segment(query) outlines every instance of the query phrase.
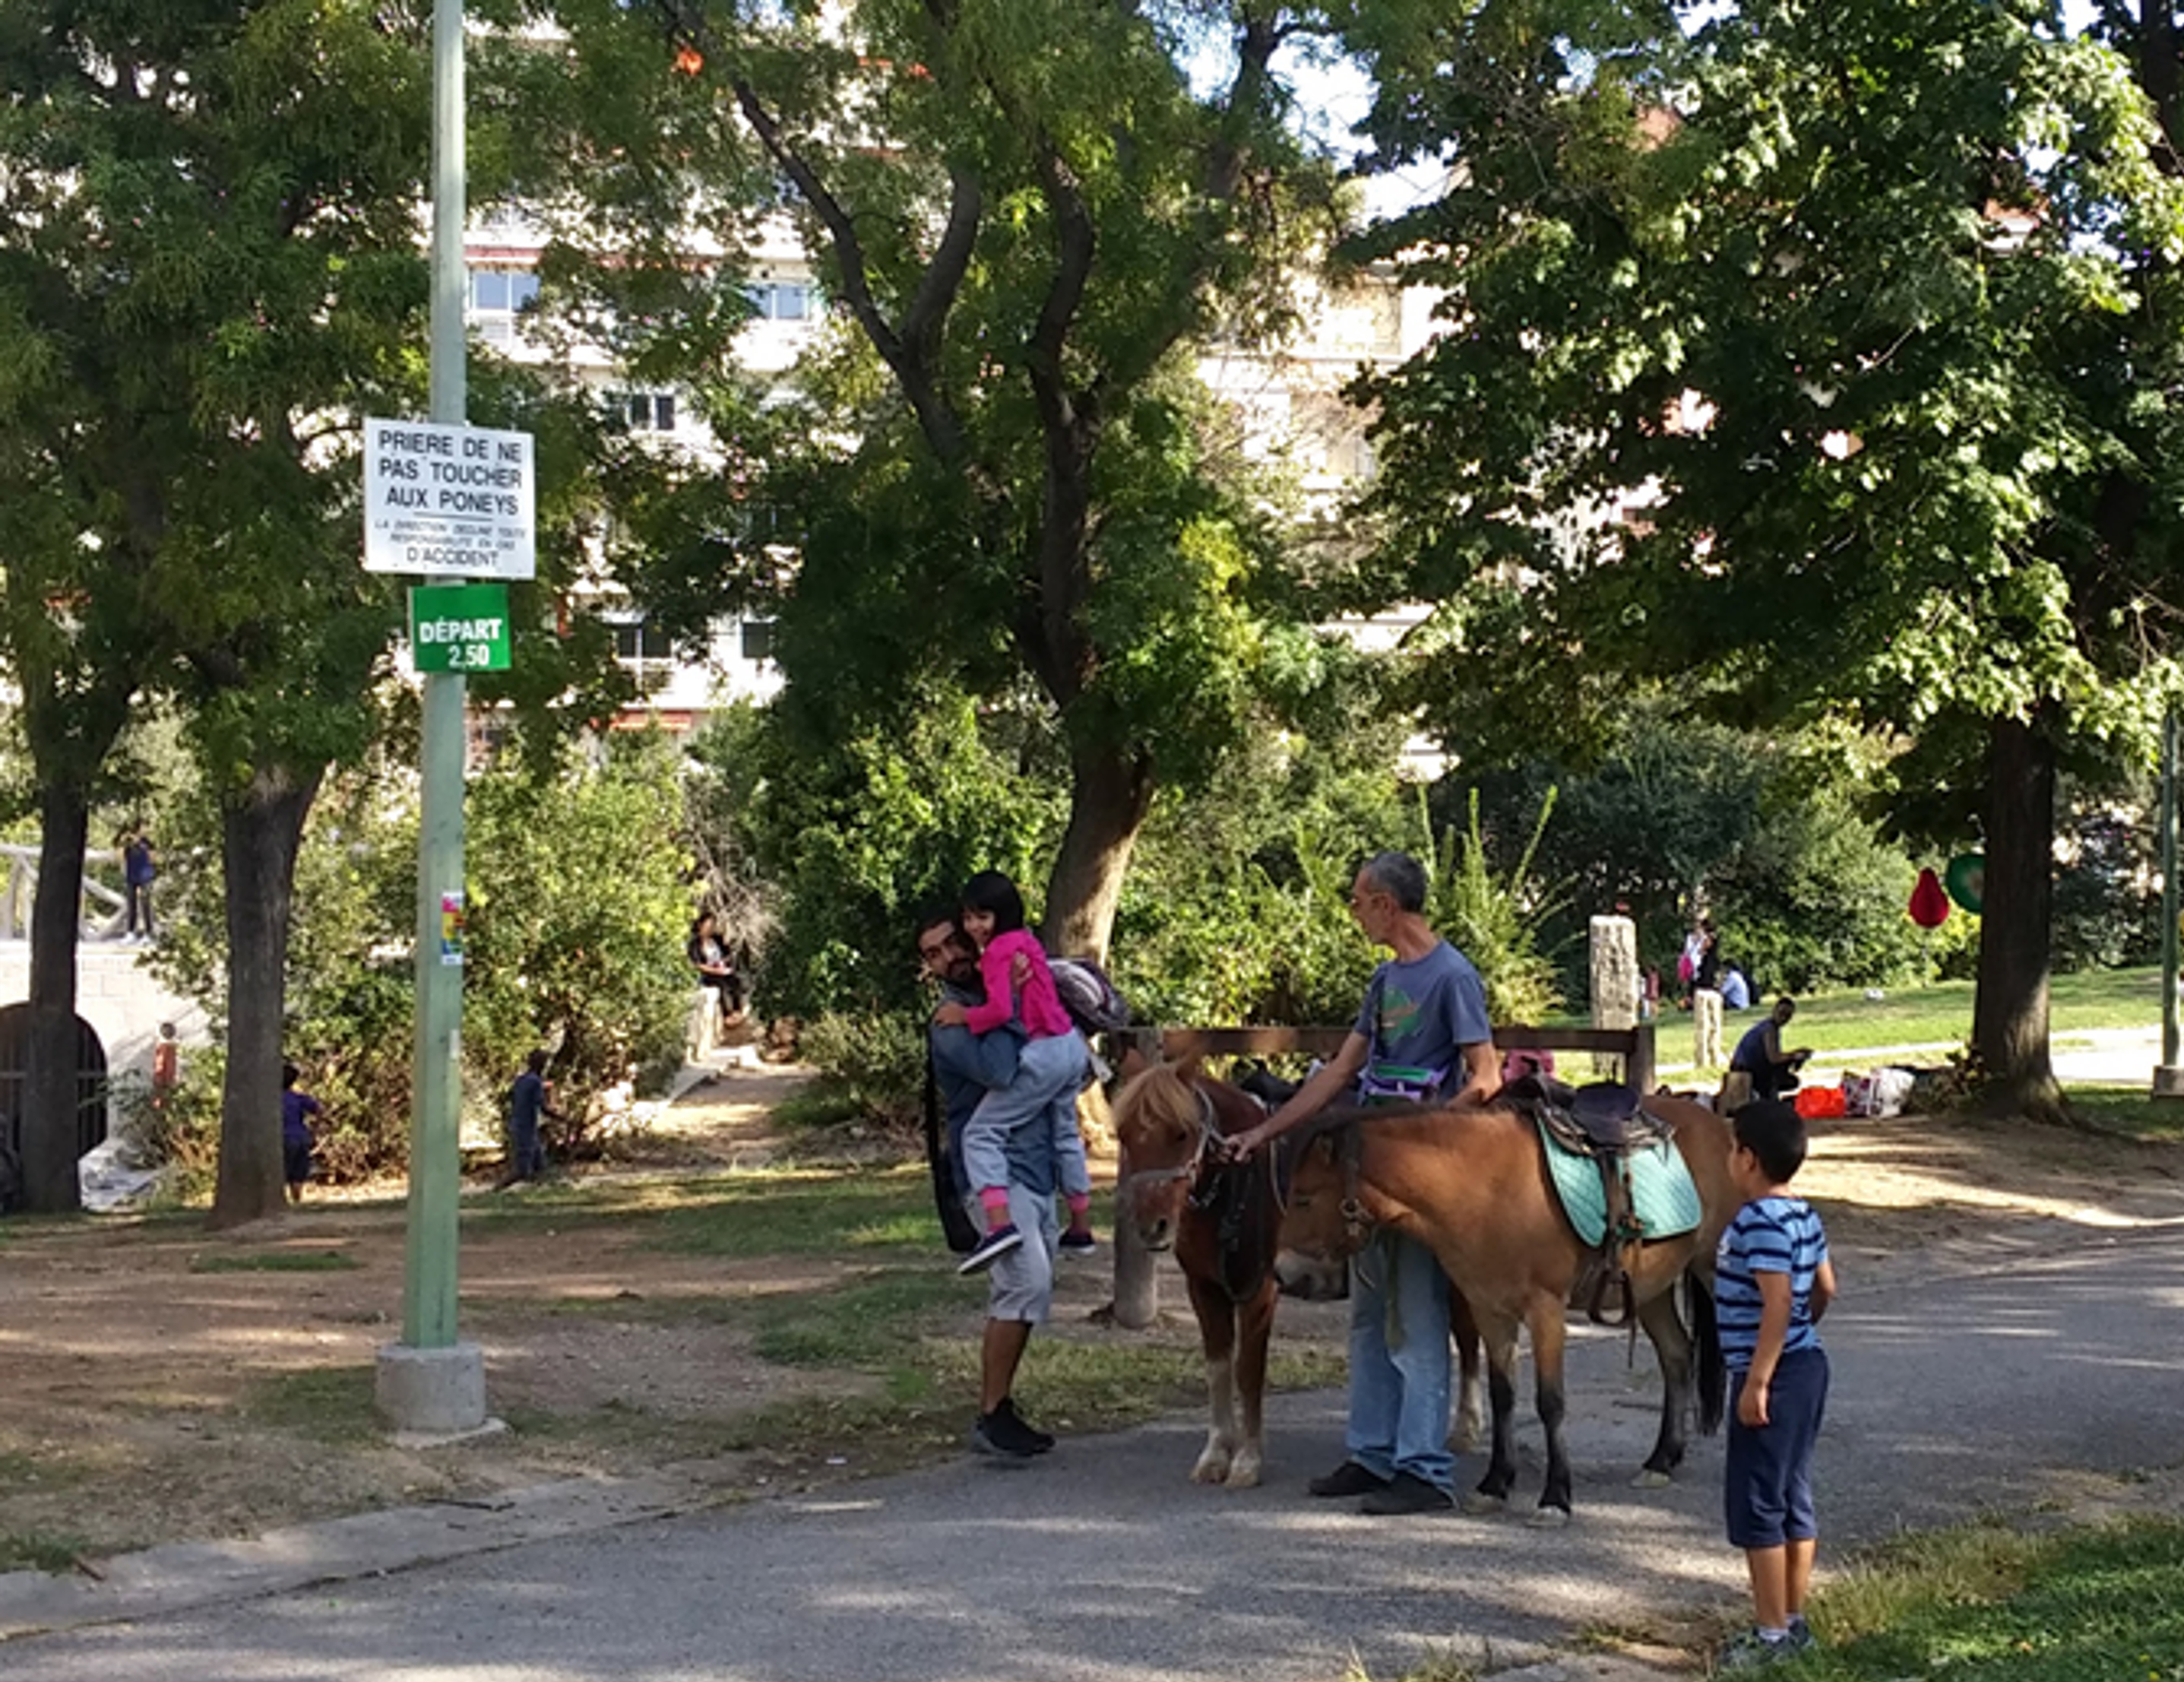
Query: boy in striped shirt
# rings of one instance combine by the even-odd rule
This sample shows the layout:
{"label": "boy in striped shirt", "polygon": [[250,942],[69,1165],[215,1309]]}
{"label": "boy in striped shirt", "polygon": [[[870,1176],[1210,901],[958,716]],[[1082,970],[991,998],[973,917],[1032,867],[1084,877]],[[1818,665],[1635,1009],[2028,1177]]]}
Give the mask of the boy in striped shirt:
{"label": "boy in striped shirt", "polygon": [[1819,1216],[1789,1190],[1808,1150],[1804,1124],[1791,1105],[1772,1100],[1751,1103],[1735,1112],[1730,1164],[1732,1179],[1745,1202],[1719,1241],[1716,1261],[1716,1291],[1720,1340],[1734,1389],[1726,1458],[1725,1501],[1729,1540],[1747,1553],[1756,1626],[1730,1643],[1721,1661],[1724,1671],[1754,1668],[1803,1650],[1814,1641],[1802,1611],[1813,1571],[1818,1533],[1810,1483],[1811,1456],[1824,1411],[1830,1372],[1816,1327],[1836,1294],[1836,1281]]}

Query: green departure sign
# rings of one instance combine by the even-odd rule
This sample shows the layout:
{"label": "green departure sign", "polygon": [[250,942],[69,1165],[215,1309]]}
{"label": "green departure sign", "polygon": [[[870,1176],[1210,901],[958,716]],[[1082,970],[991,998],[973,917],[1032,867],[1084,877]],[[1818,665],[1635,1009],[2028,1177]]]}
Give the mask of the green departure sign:
{"label": "green departure sign", "polygon": [[499,582],[414,588],[409,593],[410,638],[414,668],[421,673],[462,673],[508,670],[511,663],[507,588]]}

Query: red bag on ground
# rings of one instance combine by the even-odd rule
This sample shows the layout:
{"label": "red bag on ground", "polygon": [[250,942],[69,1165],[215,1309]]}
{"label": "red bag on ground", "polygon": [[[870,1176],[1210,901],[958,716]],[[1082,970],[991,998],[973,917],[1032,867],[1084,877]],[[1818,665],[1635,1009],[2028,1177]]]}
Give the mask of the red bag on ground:
{"label": "red bag on ground", "polygon": [[1802,1088],[1796,1093],[1793,1103],[1797,1114],[1807,1120],[1841,1118],[1846,1115],[1846,1095],[1841,1087],[1810,1086]]}

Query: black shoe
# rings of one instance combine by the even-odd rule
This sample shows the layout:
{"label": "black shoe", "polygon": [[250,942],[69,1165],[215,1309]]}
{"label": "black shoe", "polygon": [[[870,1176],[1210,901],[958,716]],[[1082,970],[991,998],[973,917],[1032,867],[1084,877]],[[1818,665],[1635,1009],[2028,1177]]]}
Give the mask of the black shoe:
{"label": "black shoe", "polygon": [[990,1230],[958,1266],[958,1274],[971,1274],[984,1271],[1001,1257],[1020,1247],[1023,1241],[1021,1231],[1011,1224]]}
{"label": "black shoe", "polygon": [[1452,1494],[1408,1473],[1399,1472],[1386,1486],[1366,1495],[1360,1506],[1360,1512],[1369,1516],[1390,1516],[1449,1510],[1454,1504]]}
{"label": "black shoe", "polygon": [[1006,1397],[995,1412],[997,1416],[1005,1416],[1019,1428],[1023,1440],[1030,1444],[1034,1452],[1042,1454],[1050,1451],[1056,1445],[1056,1440],[1054,1434],[1030,1426],[1017,1410],[1012,1397]]}
{"label": "black shoe", "polygon": [[970,1447],[974,1453],[1014,1460],[1028,1460],[1042,1451],[1028,1427],[1015,1417],[1012,1411],[998,1411],[979,1416],[970,1435]]}
{"label": "black shoe", "polygon": [[1059,1248],[1062,1252],[1073,1256],[1084,1256],[1092,1254],[1097,1247],[1097,1238],[1090,1230],[1065,1229],[1059,1240]]}
{"label": "black shoe", "polygon": [[1373,1494],[1389,1489],[1390,1481],[1373,1473],[1357,1461],[1346,1461],[1333,1473],[1312,1479],[1307,1484],[1308,1493],[1316,1497],[1339,1498]]}

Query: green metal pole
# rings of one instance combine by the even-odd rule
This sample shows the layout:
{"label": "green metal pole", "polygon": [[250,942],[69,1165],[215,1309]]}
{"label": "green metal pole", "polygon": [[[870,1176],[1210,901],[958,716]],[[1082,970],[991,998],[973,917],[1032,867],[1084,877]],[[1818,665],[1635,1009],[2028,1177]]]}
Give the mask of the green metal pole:
{"label": "green metal pole", "polygon": [[[459,931],[464,883],[464,802],[466,748],[465,681],[460,675],[434,673],[423,677],[421,827],[415,959],[416,1021],[404,1323],[404,1342],[413,1349],[447,1349],[457,1343],[460,1163],[460,1052],[463,977],[458,944],[452,955],[443,950],[447,896],[452,895]],[[463,0],[435,0],[430,419],[439,424],[466,424],[465,224],[466,209]]]}
{"label": "green metal pole", "polygon": [[2172,703],[2164,715],[2161,780],[2159,836],[2163,888],[2162,963],[2163,966],[2163,1068],[2173,1071],[2177,1066],[2180,1040],[2178,995],[2179,929],[2178,849],[2176,827],[2176,783],[2179,726],[2176,709]]}

